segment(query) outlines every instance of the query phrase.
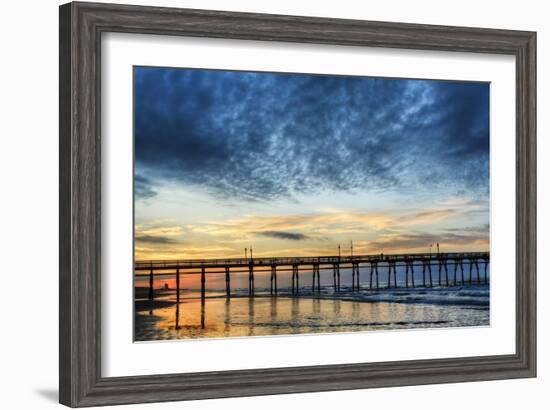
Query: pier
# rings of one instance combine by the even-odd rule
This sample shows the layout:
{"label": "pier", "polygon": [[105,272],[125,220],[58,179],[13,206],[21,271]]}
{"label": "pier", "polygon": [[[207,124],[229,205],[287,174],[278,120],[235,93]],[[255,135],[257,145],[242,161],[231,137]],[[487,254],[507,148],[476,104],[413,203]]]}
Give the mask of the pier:
{"label": "pier", "polygon": [[[489,252],[464,252],[456,253],[379,254],[346,256],[292,257],[261,257],[218,259],[153,260],[135,262],[135,277],[148,280],[149,300],[154,301],[154,278],[176,277],[177,301],[180,301],[180,275],[200,275],[201,291],[201,298],[204,302],[208,275],[225,275],[225,291],[227,299],[231,297],[231,275],[241,273],[248,273],[248,297],[255,297],[255,274],[266,273],[270,275],[270,295],[274,297],[278,296],[277,275],[282,272],[292,272],[292,283],[290,297],[300,297],[300,291],[306,288],[313,293],[321,293],[320,279],[322,271],[328,271],[332,276],[332,286],[335,293],[341,293],[341,269],[350,269],[352,273],[351,293],[363,290],[376,290],[401,287],[413,287],[453,286],[477,283],[488,283]],[[381,283],[378,276],[383,268],[387,273],[387,283]],[[405,267],[403,275],[404,283],[398,280],[397,266]],[[300,281],[307,272],[311,275],[311,282]],[[422,281],[415,280],[414,273],[422,271]]]}

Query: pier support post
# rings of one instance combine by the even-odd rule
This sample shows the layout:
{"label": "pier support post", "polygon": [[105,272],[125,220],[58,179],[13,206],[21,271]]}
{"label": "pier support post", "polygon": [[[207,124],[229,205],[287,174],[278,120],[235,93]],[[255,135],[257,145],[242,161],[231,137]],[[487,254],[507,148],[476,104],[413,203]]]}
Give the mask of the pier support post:
{"label": "pier support post", "polygon": [[176,298],[177,302],[176,307],[176,315],[175,328],[177,331],[180,327],[179,324],[180,304],[180,275],[179,268],[177,268],[176,271]]}
{"label": "pier support post", "polygon": [[371,269],[370,270],[370,274],[369,289],[372,289],[373,287],[373,278],[374,268],[374,264],[372,261],[370,264]]}
{"label": "pier support post", "polygon": [[320,269],[319,264],[316,264],[316,268],[317,286],[317,293],[320,293]]}
{"label": "pier support post", "polygon": [[405,267],[405,287],[408,288],[409,286],[409,268],[410,264],[407,260],[406,262]]}
{"label": "pier support post", "polygon": [[333,283],[334,291],[336,294],[337,290],[337,284],[336,275],[337,265],[335,262],[333,265]]}
{"label": "pier support post", "polygon": [[473,261],[471,260],[470,259],[469,275],[469,284],[473,283],[472,282],[472,277]]}
{"label": "pier support post", "polygon": [[292,267],[292,286],[293,292],[292,290],[293,295],[298,295],[299,293],[299,267],[297,264],[293,264]]}
{"label": "pier support post", "polygon": [[180,272],[178,267],[176,270],[176,298],[178,306],[179,306],[180,300]]}
{"label": "pier support post", "polygon": [[317,266],[317,292],[320,293],[320,267],[318,263]]}
{"label": "pier support post", "polygon": [[312,265],[312,293],[315,292],[316,283],[317,281],[317,292],[320,293],[320,273],[319,264],[316,263]]}
{"label": "pier support post", "polygon": [[154,299],[154,289],[153,284],[154,286],[153,277],[153,269],[151,269],[149,273],[149,300],[152,302]]}
{"label": "pier support post", "polygon": [[487,270],[488,266],[488,260],[485,260],[484,263],[485,264],[484,267],[484,273],[485,283],[488,283],[488,272],[487,274],[488,268]]}
{"label": "pier support post", "polygon": [[415,286],[414,269],[414,260],[410,262],[411,280],[413,289]]}
{"label": "pier support post", "polygon": [[205,299],[203,296],[201,299],[201,329],[204,329],[205,327]]}
{"label": "pier support post", "polygon": [[337,274],[337,291],[340,292],[341,288],[340,271],[340,266],[339,262],[338,262],[336,270]]}
{"label": "pier support post", "polygon": [[254,296],[254,287],[255,289],[254,282],[254,266],[252,262],[250,262],[249,265],[249,295],[250,297]]}
{"label": "pier support post", "polygon": [[393,283],[395,288],[397,288],[397,281],[396,266],[396,262],[394,261],[388,261],[388,286],[386,287],[390,288],[391,286],[391,282],[392,270],[393,272]]}
{"label": "pier support post", "polygon": [[442,284],[442,262],[440,259],[438,265],[438,285],[441,286]]}
{"label": "pier support post", "polygon": [[461,282],[463,286],[465,284],[464,269],[463,265],[463,261],[464,260],[460,259],[459,263],[461,271]]}
{"label": "pier support post", "polygon": [[273,297],[274,293],[276,297],[277,293],[277,265],[273,264],[271,267],[271,272],[270,285],[271,283],[270,293]]}
{"label": "pier support post", "polygon": [[230,284],[230,268],[231,267],[227,266],[225,268],[225,274],[226,292],[226,297],[229,298],[231,297]]}
{"label": "pier support post", "polygon": [[457,284],[457,275],[458,261],[455,260],[454,269],[454,278],[453,285],[456,286]]}
{"label": "pier support post", "polygon": [[423,287],[426,287],[426,274],[425,276],[426,270],[426,263],[424,260],[423,262],[422,276],[423,280]]}
{"label": "pier support post", "polygon": [[205,288],[206,280],[205,269],[203,266],[201,269],[201,300],[204,304],[205,296]]}
{"label": "pier support post", "polygon": [[352,291],[359,290],[359,267],[358,263],[352,263]]}
{"label": "pier support post", "polygon": [[379,289],[379,278],[378,265],[379,264],[375,263],[375,269],[376,285],[376,289]]}
{"label": "pier support post", "polygon": [[476,270],[477,283],[480,284],[481,282],[480,274],[479,269],[478,262],[476,259],[474,262]]}
{"label": "pier support post", "polygon": [[423,260],[423,286],[426,287],[426,274],[425,276],[426,270],[428,270],[429,278],[429,286],[432,287],[433,287],[433,283],[431,267],[431,261],[429,260]]}

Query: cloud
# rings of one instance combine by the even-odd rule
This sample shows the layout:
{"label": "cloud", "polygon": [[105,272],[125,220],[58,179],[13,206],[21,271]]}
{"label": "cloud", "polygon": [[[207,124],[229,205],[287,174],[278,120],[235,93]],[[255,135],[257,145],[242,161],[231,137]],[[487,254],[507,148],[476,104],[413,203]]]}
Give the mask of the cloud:
{"label": "cloud", "polygon": [[[477,205],[459,204],[455,208],[447,207],[442,207],[388,210],[370,212],[359,210],[350,210],[331,208],[323,211],[300,214],[274,215],[249,215],[221,221],[215,220],[197,224],[186,225],[185,229],[189,235],[199,234],[208,236],[213,240],[220,238],[229,238],[233,241],[248,241],[252,239],[250,235],[294,240],[335,238],[336,236],[345,237],[361,235],[364,237],[384,233],[408,232],[412,229],[425,229],[429,227],[445,225],[451,227],[446,230],[459,229],[454,227],[471,219],[471,211],[477,209]],[[488,228],[480,227],[481,232],[488,232]]]}
{"label": "cloud", "polygon": [[258,235],[274,238],[288,240],[297,241],[309,239],[309,236],[305,235],[306,234],[296,232],[274,231],[266,231],[262,232],[259,232]]}
{"label": "cloud", "polygon": [[199,185],[220,198],[262,201],[324,191],[381,190],[385,191],[418,190],[446,190],[486,196],[488,192],[489,152],[489,84],[483,83],[280,74],[138,67],[135,71],[135,148],[136,168],[141,176],[154,184],[150,188],[142,181],[135,181],[138,197],[151,197],[156,183],[175,182],[185,185]]}
{"label": "cloud", "polygon": [[490,225],[489,224],[485,224],[481,226],[472,226],[456,228],[447,228],[448,233],[449,232],[472,233],[479,233],[488,234],[490,229]]}
{"label": "cloud", "polygon": [[483,227],[479,227],[474,230],[466,228],[462,233],[456,233],[445,230],[432,233],[419,232],[415,233],[402,233],[382,236],[375,240],[358,242],[356,246],[360,252],[371,253],[386,252],[390,253],[395,251],[399,252],[406,251],[423,250],[427,251],[430,244],[440,243],[441,252],[484,247],[488,248],[489,242],[489,231]]}
{"label": "cloud", "polygon": [[456,209],[427,209],[429,210],[424,210],[405,214],[405,215],[396,218],[396,222],[400,225],[415,225],[438,222],[439,221],[445,220],[457,215],[460,211]]}
{"label": "cloud", "polygon": [[153,188],[153,184],[151,180],[141,175],[136,175],[134,179],[134,189],[136,198],[141,199],[146,199],[151,198],[157,195],[156,191]]}
{"label": "cloud", "polygon": [[175,244],[179,242],[175,239],[170,237],[163,236],[141,235],[136,235],[135,240],[136,238],[136,242],[152,244],[158,244],[162,245],[171,244]]}
{"label": "cloud", "polygon": [[[260,236],[282,238],[287,234],[285,239],[293,239],[289,236],[294,236],[295,240],[304,239],[319,239],[326,240],[328,235],[348,234],[362,232],[376,231],[390,227],[394,223],[391,214],[344,211],[334,211],[328,212],[314,212],[307,214],[269,215],[260,215],[246,216],[224,221],[212,221],[185,227],[192,234],[201,234],[221,238],[231,238],[232,240],[249,239],[251,234]],[[304,234],[307,238],[298,236]],[[299,230],[299,234],[293,235]]]}

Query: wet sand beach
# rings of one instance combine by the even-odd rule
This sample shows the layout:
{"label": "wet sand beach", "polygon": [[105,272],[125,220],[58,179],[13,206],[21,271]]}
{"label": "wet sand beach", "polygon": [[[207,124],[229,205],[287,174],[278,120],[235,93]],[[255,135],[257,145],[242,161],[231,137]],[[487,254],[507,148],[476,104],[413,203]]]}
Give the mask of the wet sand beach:
{"label": "wet sand beach", "polygon": [[228,300],[213,291],[203,302],[195,293],[189,293],[180,299],[179,306],[175,301],[172,291],[156,292],[157,301],[137,300],[135,318],[135,341],[256,336],[304,334],[401,329],[482,326],[489,326],[489,290],[486,284],[448,288],[416,289],[351,293],[336,296],[327,291],[318,296],[305,294],[299,297],[278,296],[258,296],[251,298],[238,293]]}

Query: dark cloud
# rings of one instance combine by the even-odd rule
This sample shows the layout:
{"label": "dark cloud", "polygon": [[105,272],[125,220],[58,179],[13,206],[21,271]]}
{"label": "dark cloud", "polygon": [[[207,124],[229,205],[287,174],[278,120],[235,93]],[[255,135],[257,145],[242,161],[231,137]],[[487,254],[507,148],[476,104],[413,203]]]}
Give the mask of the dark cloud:
{"label": "dark cloud", "polygon": [[138,199],[146,199],[154,197],[157,193],[153,188],[152,181],[145,177],[140,175],[136,175],[134,179],[134,188],[135,194]]}
{"label": "dark cloud", "polygon": [[[266,200],[317,191],[351,191],[359,189],[395,190],[400,189],[445,189],[484,195],[488,192],[489,154],[489,84],[478,83],[259,73],[157,68],[135,68],[135,138],[136,170],[154,181],[178,181],[184,184],[198,184],[221,196],[253,200]],[[140,191],[146,196],[155,191]]]}
{"label": "dark cloud", "polygon": [[263,232],[259,232],[258,235],[272,238],[288,240],[297,241],[309,239],[309,236],[306,235],[302,233],[293,232],[277,231],[265,231]]}
{"label": "dark cloud", "polygon": [[162,245],[171,244],[175,244],[179,242],[176,239],[164,236],[142,235],[136,235],[136,242],[152,244],[158,244]]}
{"label": "dark cloud", "polygon": [[447,231],[450,232],[471,233],[484,234],[488,235],[489,234],[490,226],[489,224],[485,224],[481,226],[473,226],[457,228],[448,228]]}

